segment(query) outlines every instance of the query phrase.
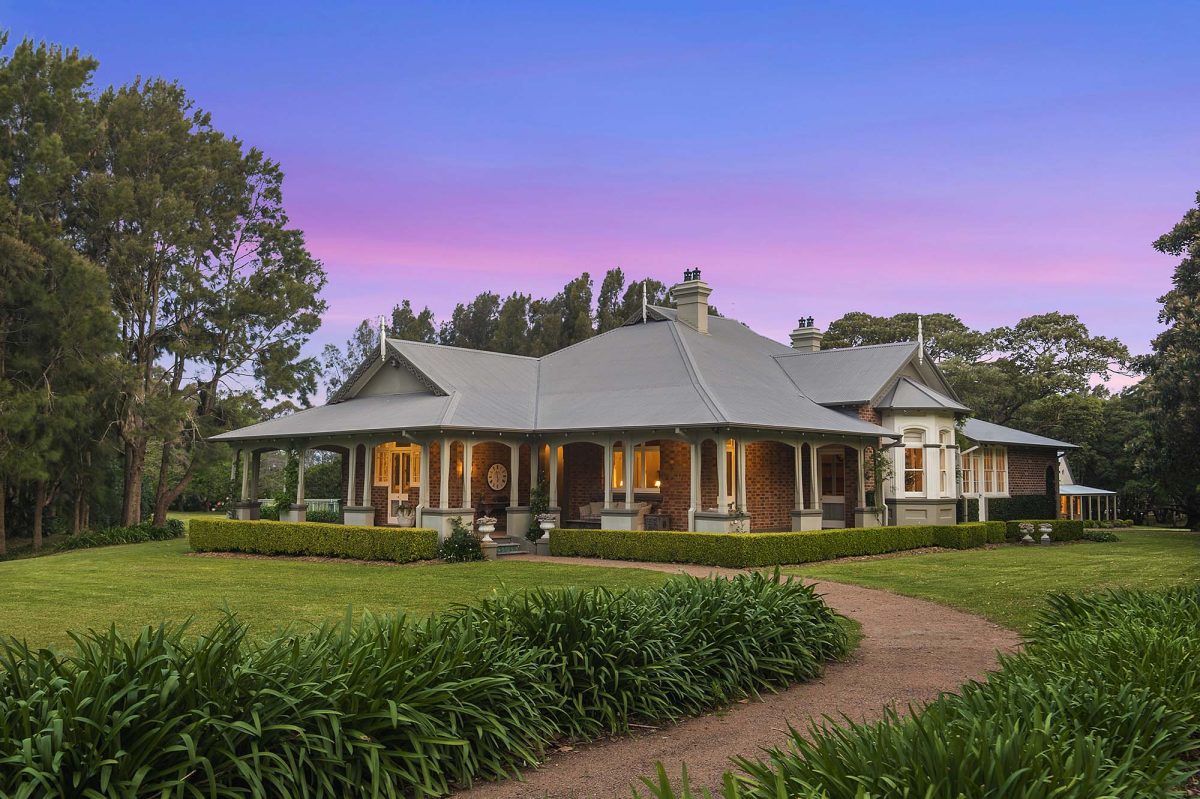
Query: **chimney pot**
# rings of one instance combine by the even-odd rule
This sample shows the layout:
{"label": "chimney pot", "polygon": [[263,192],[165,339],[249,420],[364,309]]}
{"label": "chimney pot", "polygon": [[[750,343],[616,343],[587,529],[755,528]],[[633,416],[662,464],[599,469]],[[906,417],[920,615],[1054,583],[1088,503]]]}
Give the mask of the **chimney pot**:
{"label": "chimney pot", "polygon": [[702,333],[708,333],[708,298],[712,290],[700,277],[701,273],[699,269],[684,270],[684,281],[672,287],[671,293],[676,303],[678,320],[687,324]]}
{"label": "chimney pot", "polygon": [[814,317],[800,317],[797,328],[790,335],[793,349],[806,352],[815,352],[820,350],[823,333],[814,327]]}

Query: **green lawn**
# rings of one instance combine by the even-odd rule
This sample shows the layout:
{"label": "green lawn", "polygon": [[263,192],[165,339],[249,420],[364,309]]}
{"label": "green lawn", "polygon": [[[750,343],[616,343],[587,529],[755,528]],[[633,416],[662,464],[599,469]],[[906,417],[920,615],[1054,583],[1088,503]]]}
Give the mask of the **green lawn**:
{"label": "green lawn", "polygon": [[1085,542],[1044,547],[1008,545],[992,549],[906,555],[869,560],[799,566],[786,570],[791,574],[853,583],[944,603],[990,619],[1020,632],[1028,629],[1048,592],[1079,592],[1117,587],[1160,588],[1200,582],[1200,536],[1194,533],[1142,530],[1117,530],[1121,542],[1106,544]]}
{"label": "green lawn", "polygon": [[114,622],[125,631],[161,621],[181,621],[193,616],[200,630],[213,623],[227,606],[264,636],[287,624],[340,619],[351,604],[356,613],[401,611],[419,617],[499,591],[515,591],[541,586],[606,586],[613,589],[661,584],[667,575],[644,570],[505,561],[480,563],[396,566],[290,560],[209,557],[189,554],[186,540],[90,549],[0,564],[0,636],[14,636],[38,645],[63,645],[71,642],[65,631],[107,627]]}

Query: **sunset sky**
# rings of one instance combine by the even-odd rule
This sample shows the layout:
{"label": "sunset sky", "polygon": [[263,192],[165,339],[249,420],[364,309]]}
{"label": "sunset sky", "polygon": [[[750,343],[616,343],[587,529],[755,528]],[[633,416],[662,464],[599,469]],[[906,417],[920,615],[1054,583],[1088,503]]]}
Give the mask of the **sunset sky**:
{"label": "sunset sky", "polygon": [[1173,260],[1152,252],[1151,242],[1180,218],[1200,188],[1200,72],[1195,41],[1200,4],[1104,3],[909,4],[639,3],[393,3],[13,3],[0,1],[0,25],[13,33],[73,45],[101,60],[100,83],[124,83],[139,74],[177,78],[223,130],[261,148],[285,166],[287,208],[329,273],[329,312],[312,350],[406,297],[445,318],[455,302],[485,290],[550,294],[583,270],[598,276],[611,267],[673,283],[687,267],[701,267],[721,310],[782,341],[801,314],[822,325],[850,310],[952,312],[981,328],[1050,310],[1078,313],[1091,328],[1143,352],[1158,329],[1156,299],[1168,286]]}

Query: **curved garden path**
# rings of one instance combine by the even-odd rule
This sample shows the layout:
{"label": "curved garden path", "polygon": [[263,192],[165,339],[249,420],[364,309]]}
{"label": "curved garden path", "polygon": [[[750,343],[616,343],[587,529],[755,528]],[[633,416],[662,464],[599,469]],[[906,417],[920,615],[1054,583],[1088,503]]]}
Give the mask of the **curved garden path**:
{"label": "curved garden path", "polygon": [[[848,662],[830,664],[822,678],[707,715],[654,730],[641,730],[632,736],[600,741],[553,753],[540,767],[523,771],[522,778],[481,784],[457,795],[471,799],[508,799],[518,797],[629,797],[631,785],[643,786],[638,778],[653,775],[660,760],[674,778],[678,776],[681,763],[686,763],[694,786],[720,787],[720,779],[732,756],[757,756],[763,748],[785,742],[789,725],[804,728],[813,718],[846,716],[858,721],[878,718],[885,706],[927,702],[969,680],[982,678],[997,665],[997,651],[1014,651],[1020,642],[1016,633],[977,617],[936,604],[883,591],[830,582],[817,582],[818,589],[832,608],[862,624],[863,640]],[[737,574],[737,570],[670,564],[637,563],[596,559],[537,557],[537,561],[639,568],[700,576]]]}

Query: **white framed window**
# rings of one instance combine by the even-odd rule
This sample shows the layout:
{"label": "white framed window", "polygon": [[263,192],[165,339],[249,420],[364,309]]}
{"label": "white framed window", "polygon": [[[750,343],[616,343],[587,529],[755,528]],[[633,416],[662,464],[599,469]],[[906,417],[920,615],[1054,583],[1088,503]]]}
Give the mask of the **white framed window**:
{"label": "white framed window", "polygon": [[903,465],[903,478],[904,492],[908,494],[925,494],[925,432],[921,430],[909,430],[904,432]]}
{"label": "white framed window", "polygon": [[995,496],[1007,496],[1008,491],[1007,468],[1007,451],[1005,446],[988,445],[979,447],[963,456],[963,489],[965,494],[981,494]]}
{"label": "white framed window", "polygon": [[951,431],[943,429],[939,433],[939,463],[940,491],[942,496],[953,496],[953,484],[951,466],[951,451],[950,446],[953,441]]}
{"label": "white framed window", "polygon": [[[633,475],[635,491],[658,492],[661,487],[661,455],[659,446],[642,444],[633,446]],[[623,490],[625,486],[624,449],[619,445],[613,449],[613,467],[612,484],[615,489]]]}

